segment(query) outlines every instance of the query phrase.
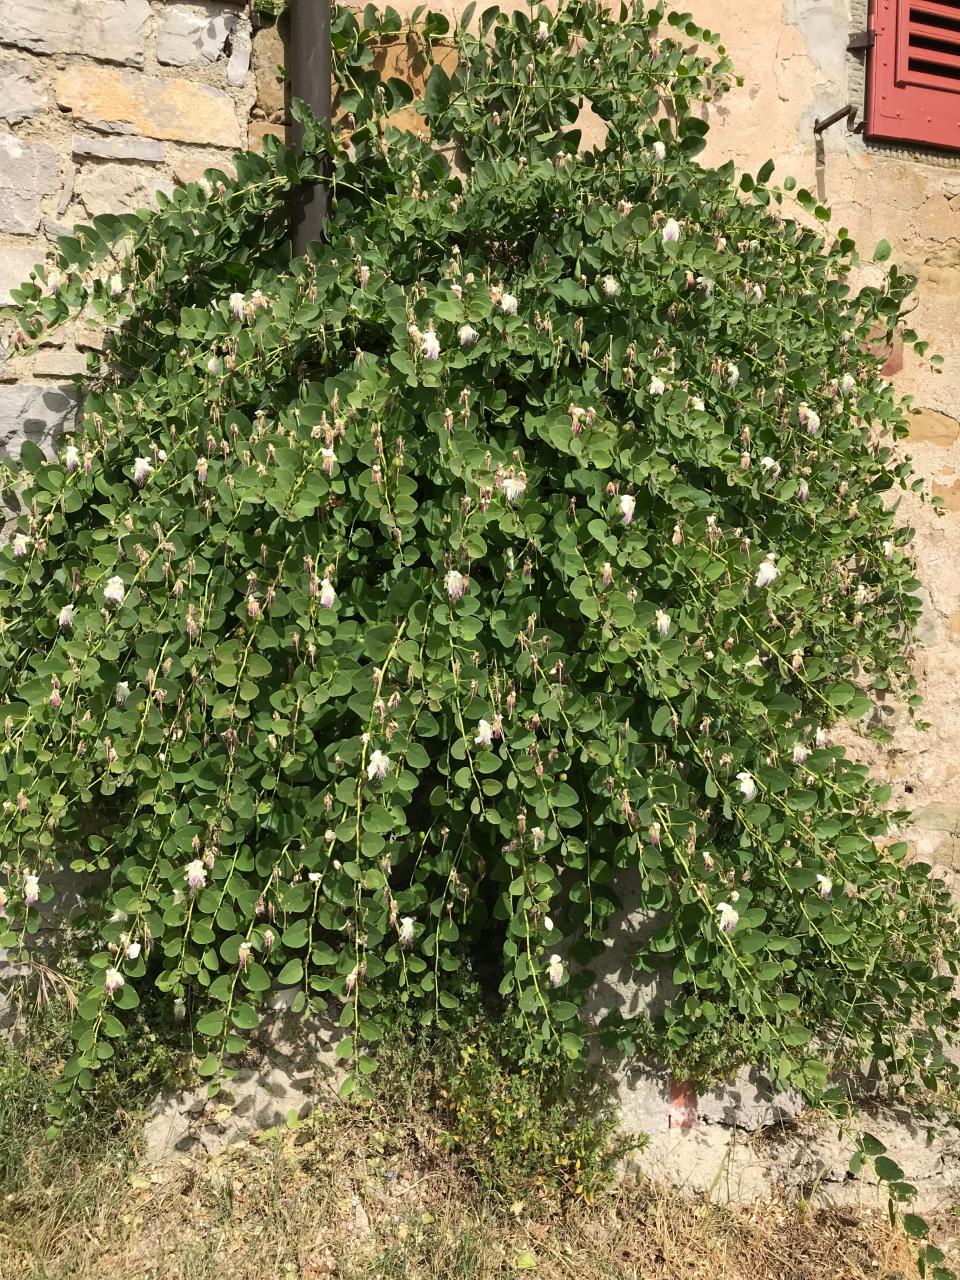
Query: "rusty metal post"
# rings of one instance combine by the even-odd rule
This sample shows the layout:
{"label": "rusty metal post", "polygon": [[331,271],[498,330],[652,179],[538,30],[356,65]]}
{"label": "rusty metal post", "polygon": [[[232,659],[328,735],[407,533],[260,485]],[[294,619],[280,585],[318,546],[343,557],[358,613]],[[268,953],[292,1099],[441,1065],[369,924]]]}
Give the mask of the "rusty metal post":
{"label": "rusty metal post", "polygon": [[[330,0],[291,0],[289,38],[289,79],[291,96],[303,100],[320,120],[329,126],[331,118],[331,79]],[[298,194],[293,212],[293,247],[296,255],[303,255],[309,245],[321,239],[326,212],[325,191],[321,183],[303,187]],[[293,130],[293,142],[296,147],[302,144],[303,128],[295,124]]]}

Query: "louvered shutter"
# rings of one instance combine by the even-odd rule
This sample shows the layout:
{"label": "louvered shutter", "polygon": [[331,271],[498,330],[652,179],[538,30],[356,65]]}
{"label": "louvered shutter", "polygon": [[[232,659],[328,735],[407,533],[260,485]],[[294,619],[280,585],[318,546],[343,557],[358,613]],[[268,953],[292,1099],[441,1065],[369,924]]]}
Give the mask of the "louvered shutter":
{"label": "louvered shutter", "polygon": [[869,57],[866,136],[960,150],[960,0],[873,0],[871,18],[875,41]]}

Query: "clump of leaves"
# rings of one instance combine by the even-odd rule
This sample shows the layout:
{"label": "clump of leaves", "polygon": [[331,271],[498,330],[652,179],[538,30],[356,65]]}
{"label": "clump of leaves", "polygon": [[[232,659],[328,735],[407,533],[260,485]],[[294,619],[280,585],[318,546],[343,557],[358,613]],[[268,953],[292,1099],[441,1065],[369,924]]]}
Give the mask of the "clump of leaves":
{"label": "clump of leaves", "polygon": [[611,1182],[628,1145],[616,1138],[616,1113],[601,1079],[592,1083],[570,1063],[561,1058],[531,1058],[528,1045],[513,1029],[481,1017],[468,1023],[455,1043],[456,1057],[448,1062],[439,1054],[439,1067],[434,1067],[431,1094],[443,1127],[440,1142],[470,1169],[483,1190],[511,1201],[550,1201],[580,1197],[588,1202]]}
{"label": "clump of leaves", "polygon": [[[57,866],[108,877],[89,897],[90,974],[68,1077],[85,1087],[148,986],[186,1008],[212,1078],[243,1042],[273,984],[294,990],[294,1008],[338,1002],[354,1089],[376,1068],[372,1048],[405,1007],[430,1026],[450,1020],[465,968],[492,960],[508,1018],[533,1044],[580,1056],[579,1001],[622,909],[649,913],[636,967],[670,974],[678,992],[654,1026],[672,1061],[700,1071],[716,1047],[816,1096],[838,1052],[874,1058],[900,1081],[935,1084],[941,1039],[956,1030],[957,931],[942,884],[887,836],[886,795],[828,733],[837,716],[866,716],[874,695],[914,697],[903,644],[919,612],[908,541],[889,496],[913,481],[894,449],[905,419],[871,352],[899,321],[912,282],[892,268],[882,286],[850,290],[856,248],[844,230],[827,239],[792,212],[767,163],[755,176],[701,166],[702,104],[727,88],[728,66],[710,34],[658,8],[607,13],[595,0],[569,0],[554,14],[465,16],[454,35],[459,67],[432,69],[424,100],[430,139],[393,129],[386,117],[410,92],[354,65],[343,93],[355,126],[347,146],[307,118],[303,156],[271,143],[266,157],[239,156],[236,181],[213,173],[142,215],[98,219],[61,243],[59,261],[18,293],[23,341],[85,308],[113,323],[113,340],[88,386],[80,424],[52,462],[24,446],[20,531],[2,556],[0,675],[6,947],[28,949]],[[286,230],[290,192],[314,180],[329,192],[328,239],[291,262]],[[578,124],[586,105],[603,124],[599,140],[586,142]],[[612,1022],[600,1034],[630,1050],[632,1027]],[[829,215],[801,190],[797,203],[820,220]]]}

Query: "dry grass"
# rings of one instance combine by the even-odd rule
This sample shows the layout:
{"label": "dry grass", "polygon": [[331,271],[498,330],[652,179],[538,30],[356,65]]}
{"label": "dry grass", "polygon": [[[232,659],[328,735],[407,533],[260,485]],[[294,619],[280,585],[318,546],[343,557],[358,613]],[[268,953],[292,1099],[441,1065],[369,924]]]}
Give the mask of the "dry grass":
{"label": "dry grass", "polygon": [[471,1179],[448,1157],[423,1149],[345,1111],[272,1132],[203,1160],[147,1177],[106,1158],[97,1170],[95,1187],[67,1183],[8,1197],[0,1213],[0,1280],[448,1280],[493,1280],[527,1273],[543,1280],[907,1280],[916,1274],[908,1247],[880,1213],[868,1216],[776,1203],[738,1211],[695,1203],[651,1185],[625,1186],[594,1204],[532,1215],[523,1203],[498,1209],[482,1199]]}

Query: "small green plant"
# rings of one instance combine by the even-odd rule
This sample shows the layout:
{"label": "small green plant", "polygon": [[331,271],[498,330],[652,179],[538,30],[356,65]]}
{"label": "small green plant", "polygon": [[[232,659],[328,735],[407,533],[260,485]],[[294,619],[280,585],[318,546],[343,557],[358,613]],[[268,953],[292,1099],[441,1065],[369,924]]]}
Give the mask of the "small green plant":
{"label": "small green plant", "polygon": [[[294,1007],[338,1005],[352,1090],[366,1091],[381,1037],[404,1015],[441,1027],[455,1021],[462,978],[479,959],[505,1001],[504,1026],[550,1058],[584,1054],[578,1006],[619,909],[644,908],[656,921],[635,965],[670,972],[679,992],[652,1029],[672,1062],[701,1074],[721,1045],[723,1062],[750,1061],[817,1098],[840,1057],[869,1057],[904,1088],[935,1088],[940,1042],[957,1031],[958,933],[945,887],[888,836],[887,793],[830,738],[837,718],[866,716],[877,693],[917,702],[904,647],[919,610],[909,539],[890,498],[917,482],[895,450],[906,420],[871,351],[900,322],[912,281],[891,267],[883,285],[851,291],[856,246],[807,192],[773,186],[771,162],[752,175],[702,167],[703,105],[728,88],[729,66],[715,38],[680,14],[572,0],[553,12],[465,15],[452,33],[458,67],[433,66],[423,101],[429,141],[388,124],[411,90],[370,68],[367,34],[340,22],[342,104],[354,126],[347,146],[304,114],[306,151],[238,156],[236,181],[213,172],[145,214],[99,218],[61,242],[59,260],[18,292],[22,342],[83,311],[110,323],[113,337],[88,383],[82,421],[52,462],[29,443],[5,483],[24,497],[18,531],[0,558],[4,948],[29,950],[57,866],[95,875],[86,924],[90,958],[67,1080],[88,1088],[150,989],[190,1018],[207,1078],[229,1069],[273,984],[291,990]],[[290,194],[318,180],[330,196],[327,239],[292,262],[287,241]],[[488,1125],[470,1098],[493,1060],[480,1050],[462,1064],[456,1104],[464,1131]],[[649,1031],[622,1024],[601,1033],[629,1053]],[[504,1084],[499,1101],[515,1136],[523,1088]],[[603,133],[586,147],[579,122],[588,105]],[[449,32],[446,18],[431,17],[431,42]],[[626,872],[640,887],[623,903]]]}
{"label": "small green plant", "polygon": [[425,1037],[418,1048],[421,1064],[418,1072],[442,1126],[437,1142],[470,1170],[483,1190],[509,1202],[555,1202],[577,1197],[589,1202],[610,1183],[629,1145],[616,1136],[616,1112],[604,1079],[580,1071],[563,1055],[532,1054],[529,1040],[478,1003],[476,992],[463,992],[461,1024],[442,1034]]}

